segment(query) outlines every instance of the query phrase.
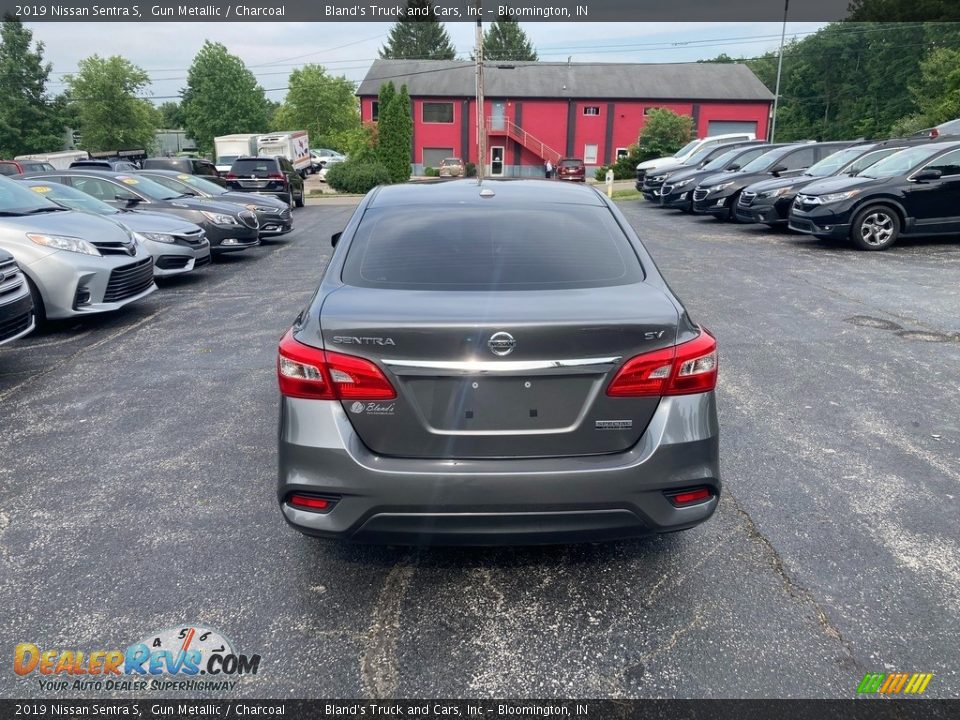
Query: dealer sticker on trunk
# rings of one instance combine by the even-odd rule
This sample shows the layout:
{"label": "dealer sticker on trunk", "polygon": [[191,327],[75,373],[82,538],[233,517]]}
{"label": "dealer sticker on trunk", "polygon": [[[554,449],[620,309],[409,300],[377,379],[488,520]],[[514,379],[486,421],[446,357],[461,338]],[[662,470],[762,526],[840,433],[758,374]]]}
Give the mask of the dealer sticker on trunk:
{"label": "dealer sticker on trunk", "polygon": [[595,423],[595,429],[600,430],[616,430],[631,429],[633,425],[633,420],[597,420]]}

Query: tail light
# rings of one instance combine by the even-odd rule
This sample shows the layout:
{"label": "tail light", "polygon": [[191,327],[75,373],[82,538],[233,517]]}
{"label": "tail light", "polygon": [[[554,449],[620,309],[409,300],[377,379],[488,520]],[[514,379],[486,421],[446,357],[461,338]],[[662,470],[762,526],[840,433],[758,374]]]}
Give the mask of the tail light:
{"label": "tail light", "polygon": [[375,364],[362,358],[321,350],[296,342],[290,330],[284,335],[280,342],[278,350],[278,381],[281,394],[287,397],[315,399],[344,400],[390,400],[396,398],[396,392],[389,381]]}
{"label": "tail light", "polygon": [[931,139],[935,139],[939,137],[939,132],[937,128],[933,128],[930,132],[930,137]]}
{"label": "tail light", "polygon": [[654,351],[633,357],[622,366],[607,388],[607,395],[614,397],[635,397],[668,396],[701,393],[714,390],[717,382],[718,360],[716,339],[702,327],[700,335],[693,340],[679,345]]}
{"label": "tail light", "polygon": [[276,180],[283,181],[286,177],[282,174],[271,174],[267,175],[267,180]]}
{"label": "tail light", "polygon": [[699,487],[690,489],[666,493],[667,499],[676,507],[684,507],[702,503],[714,497],[711,489],[706,487]]}
{"label": "tail light", "polygon": [[231,172],[229,172],[223,177],[228,180],[233,180],[237,179],[237,175]]}
{"label": "tail light", "polygon": [[305,493],[293,493],[287,497],[287,503],[296,508],[321,513],[326,513],[330,511],[337,502],[336,498]]}

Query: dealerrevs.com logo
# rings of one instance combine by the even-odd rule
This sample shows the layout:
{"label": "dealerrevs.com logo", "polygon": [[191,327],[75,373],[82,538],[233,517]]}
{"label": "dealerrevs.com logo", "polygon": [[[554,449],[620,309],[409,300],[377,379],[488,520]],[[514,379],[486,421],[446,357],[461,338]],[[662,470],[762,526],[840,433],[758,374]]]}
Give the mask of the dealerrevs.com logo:
{"label": "dealerrevs.com logo", "polygon": [[15,647],[13,669],[18,676],[36,679],[42,691],[87,690],[100,691],[181,690],[190,691],[233,690],[240,676],[257,674],[261,659],[259,654],[247,655],[236,652],[231,642],[218,631],[200,626],[183,626],[152,633],[123,650],[115,649],[80,650],[71,648],[43,647],[34,643],[20,643]]}

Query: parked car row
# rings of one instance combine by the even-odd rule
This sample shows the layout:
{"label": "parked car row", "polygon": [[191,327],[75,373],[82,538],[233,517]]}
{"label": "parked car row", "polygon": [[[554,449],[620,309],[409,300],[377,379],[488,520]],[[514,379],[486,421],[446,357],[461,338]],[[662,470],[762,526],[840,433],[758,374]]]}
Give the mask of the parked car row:
{"label": "parked car row", "polygon": [[743,223],[759,223],[825,238],[848,240],[862,250],[886,250],[900,237],[960,234],[960,217],[955,210],[960,203],[960,139],[944,135],[925,136],[873,142],[855,141],[770,144],[748,141],[705,153],[693,153],[688,163],[664,172],[646,173],[636,182],[646,198],[661,206]]}
{"label": "parked car row", "polygon": [[240,251],[259,245],[262,239],[282,235],[293,230],[292,207],[266,188],[251,188],[244,192],[228,190],[200,176],[168,170],[121,171],[79,168],[27,174],[16,180],[0,176],[0,345],[21,338],[43,321],[113,311],[157,291],[156,278],[187,274],[210,263],[213,255]]}

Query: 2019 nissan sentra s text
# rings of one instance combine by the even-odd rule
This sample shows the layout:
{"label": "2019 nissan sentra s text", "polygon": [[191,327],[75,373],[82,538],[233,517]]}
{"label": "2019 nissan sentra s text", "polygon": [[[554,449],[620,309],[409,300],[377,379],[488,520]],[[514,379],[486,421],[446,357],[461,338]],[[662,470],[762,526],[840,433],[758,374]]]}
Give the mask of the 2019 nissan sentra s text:
{"label": "2019 nissan sentra s text", "polygon": [[280,342],[277,369],[281,395],[278,499],[285,519],[303,533],[359,541],[410,544],[512,544],[602,540],[690,528],[712,516],[721,490],[716,402],[717,346],[714,337],[695,323],[664,281],[637,235],[613,203],[591,188],[536,180],[503,182],[462,180],[443,184],[390,186],[369,192],[336,240],[336,249],[315,296]]}

